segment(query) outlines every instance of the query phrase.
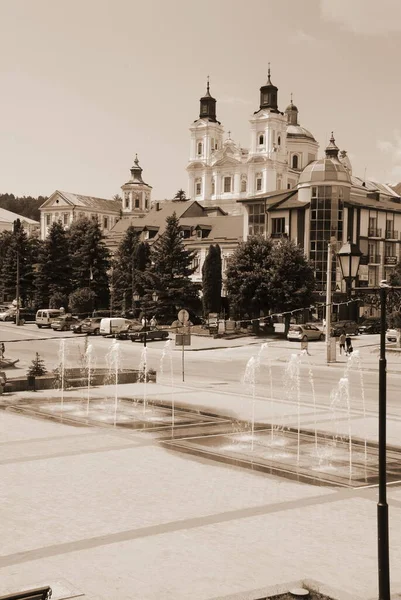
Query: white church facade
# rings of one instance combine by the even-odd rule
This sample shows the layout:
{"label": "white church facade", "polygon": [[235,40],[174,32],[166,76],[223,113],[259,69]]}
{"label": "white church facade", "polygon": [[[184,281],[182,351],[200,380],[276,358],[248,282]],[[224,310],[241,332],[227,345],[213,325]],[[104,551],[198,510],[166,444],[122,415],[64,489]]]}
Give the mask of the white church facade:
{"label": "white church facade", "polygon": [[278,108],[278,88],[272,84],[269,67],[267,83],[260,88],[260,102],[259,107],[250,118],[250,148],[243,148],[231,139],[230,131],[224,141],[224,126],[217,120],[216,109],[216,100],[211,95],[208,81],[206,94],[200,100],[200,109],[199,118],[190,126],[190,155],[187,167],[188,177],[188,196],[207,206],[218,205],[231,214],[241,214],[241,206],[237,200],[265,194],[277,190],[284,190],[293,188],[297,185],[300,173],[309,163],[317,158],[318,144],[310,132],[298,124],[298,110],[292,101],[283,114]]}

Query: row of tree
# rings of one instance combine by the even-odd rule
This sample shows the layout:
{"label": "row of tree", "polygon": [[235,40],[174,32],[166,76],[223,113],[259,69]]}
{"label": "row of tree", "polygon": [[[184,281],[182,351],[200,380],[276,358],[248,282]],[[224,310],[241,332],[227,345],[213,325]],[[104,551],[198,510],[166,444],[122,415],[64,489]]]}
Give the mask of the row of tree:
{"label": "row of tree", "polygon": [[44,203],[47,198],[43,196],[34,197],[30,196],[25,196],[19,197],[9,193],[0,193],[0,207],[7,210],[37,221],[40,221],[40,214],[39,207]]}
{"label": "row of tree", "polygon": [[[140,309],[154,314],[162,321],[174,319],[179,309],[186,308],[198,313],[221,312],[222,260],[220,246],[210,245],[202,270],[202,283],[194,282],[191,277],[195,270],[195,254],[185,248],[178,219],[175,214],[166,219],[165,231],[150,245],[140,239],[139,231],[130,225],[112,258],[97,221],[84,218],[78,220],[66,231],[60,223],[53,223],[45,241],[29,238],[20,223],[16,223],[14,232],[3,232],[0,236],[0,265],[2,292],[14,295],[16,284],[16,257],[19,256],[20,293],[23,305],[35,307],[67,307],[74,312],[88,312],[98,308],[137,314]],[[226,288],[232,316],[236,318],[256,318],[271,311],[287,311],[307,306],[311,303],[314,280],[313,272],[300,248],[288,239],[277,241],[260,238],[250,238],[247,242],[239,244],[229,259],[226,274]],[[156,291],[157,301],[153,300]]]}

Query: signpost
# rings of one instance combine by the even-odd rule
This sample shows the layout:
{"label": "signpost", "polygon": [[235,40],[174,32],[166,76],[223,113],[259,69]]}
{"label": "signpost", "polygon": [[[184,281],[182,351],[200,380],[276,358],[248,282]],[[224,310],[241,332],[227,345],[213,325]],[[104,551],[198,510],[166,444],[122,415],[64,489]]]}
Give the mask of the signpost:
{"label": "signpost", "polygon": [[182,349],[182,381],[184,382],[185,378],[184,373],[184,352],[185,346],[191,346],[191,337],[190,330],[188,325],[189,321],[189,314],[187,310],[183,309],[178,312],[178,319],[182,326],[182,331],[176,334],[175,345],[177,346],[181,345]]}

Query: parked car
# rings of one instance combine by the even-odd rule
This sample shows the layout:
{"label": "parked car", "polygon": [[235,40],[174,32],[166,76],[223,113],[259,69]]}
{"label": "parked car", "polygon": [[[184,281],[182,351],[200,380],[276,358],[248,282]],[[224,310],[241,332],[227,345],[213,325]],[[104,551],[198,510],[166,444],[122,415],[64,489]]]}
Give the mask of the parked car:
{"label": "parked car", "polygon": [[325,334],[317,327],[313,324],[307,324],[299,325],[291,324],[287,335],[287,339],[291,341],[305,341],[316,340],[323,341],[325,338]]}
{"label": "parked car", "polygon": [[124,318],[114,317],[112,318],[101,318],[100,325],[100,334],[104,336],[109,335],[115,335],[128,326],[132,322],[129,320]]}
{"label": "parked car", "polygon": [[[28,308],[23,308],[19,310],[19,315],[20,321],[22,320],[25,322],[35,322],[36,313],[37,312],[33,310]],[[15,324],[16,320],[16,311],[15,311],[10,320],[12,320]]]}
{"label": "parked car", "polygon": [[362,334],[373,334],[380,333],[381,328],[380,319],[381,318],[373,317],[369,317],[364,320],[359,324],[358,329],[359,333]]}
{"label": "parked car", "polygon": [[51,323],[51,328],[56,331],[65,331],[70,330],[73,325],[78,323],[79,321],[77,318],[67,314],[55,320]]}
{"label": "parked car", "polygon": [[159,329],[156,327],[153,328],[149,326],[142,326],[139,331],[131,331],[128,335],[132,342],[138,341],[143,342],[145,341],[145,331],[146,333],[146,340],[148,341],[160,339],[158,340],[167,340],[169,337],[169,333],[167,330]]}
{"label": "parked car", "polygon": [[63,316],[62,310],[58,309],[41,309],[37,311],[35,320],[38,328],[46,327],[50,328],[53,322]]}
{"label": "parked car", "polygon": [[0,320],[3,321],[11,321],[14,319],[15,321],[15,316],[16,312],[15,308],[9,308],[4,311],[0,313]]}
{"label": "parked car", "polygon": [[136,321],[132,321],[119,331],[115,334],[115,337],[120,340],[130,339],[130,337],[129,337],[131,333],[139,332],[142,328],[143,327],[139,321],[135,320]]}
{"label": "parked car", "polygon": [[386,332],[386,340],[390,342],[397,342],[399,334],[398,330],[396,329],[388,329]]}
{"label": "parked car", "polygon": [[340,321],[332,322],[331,327],[334,337],[339,337],[343,331],[347,334],[354,335],[358,335],[359,332],[358,325],[355,321],[349,320]]}
{"label": "parked car", "polygon": [[82,333],[81,326],[82,328],[82,325],[86,319],[79,319],[79,317],[76,318],[78,318],[78,322],[75,324],[71,326],[71,331],[74,333]]}
{"label": "parked car", "polygon": [[82,333],[86,333],[89,335],[100,335],[100,323],[102,319],[102,317],[90,317],[92,318],[88,318],[81,322],[81,331]]}

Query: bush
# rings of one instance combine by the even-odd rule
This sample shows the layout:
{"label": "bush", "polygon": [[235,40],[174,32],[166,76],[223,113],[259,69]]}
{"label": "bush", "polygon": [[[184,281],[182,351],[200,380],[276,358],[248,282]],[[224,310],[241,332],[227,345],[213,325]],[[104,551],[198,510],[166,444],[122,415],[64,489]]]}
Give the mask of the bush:
{"label": "bush", "polygon": [[36,352],[35,360],[34,358],[27,372],[27,376],[40,376],[44,375],[48,372],[47,371],[45,367],[44,361],[40,356],[38,352]]}
{"label": "bush", "polygon": [[92,313],[94,306],[96,295],[90,288],[81,288],[70,294],[69,299],[69,307],[71,312],[76,313]]}

